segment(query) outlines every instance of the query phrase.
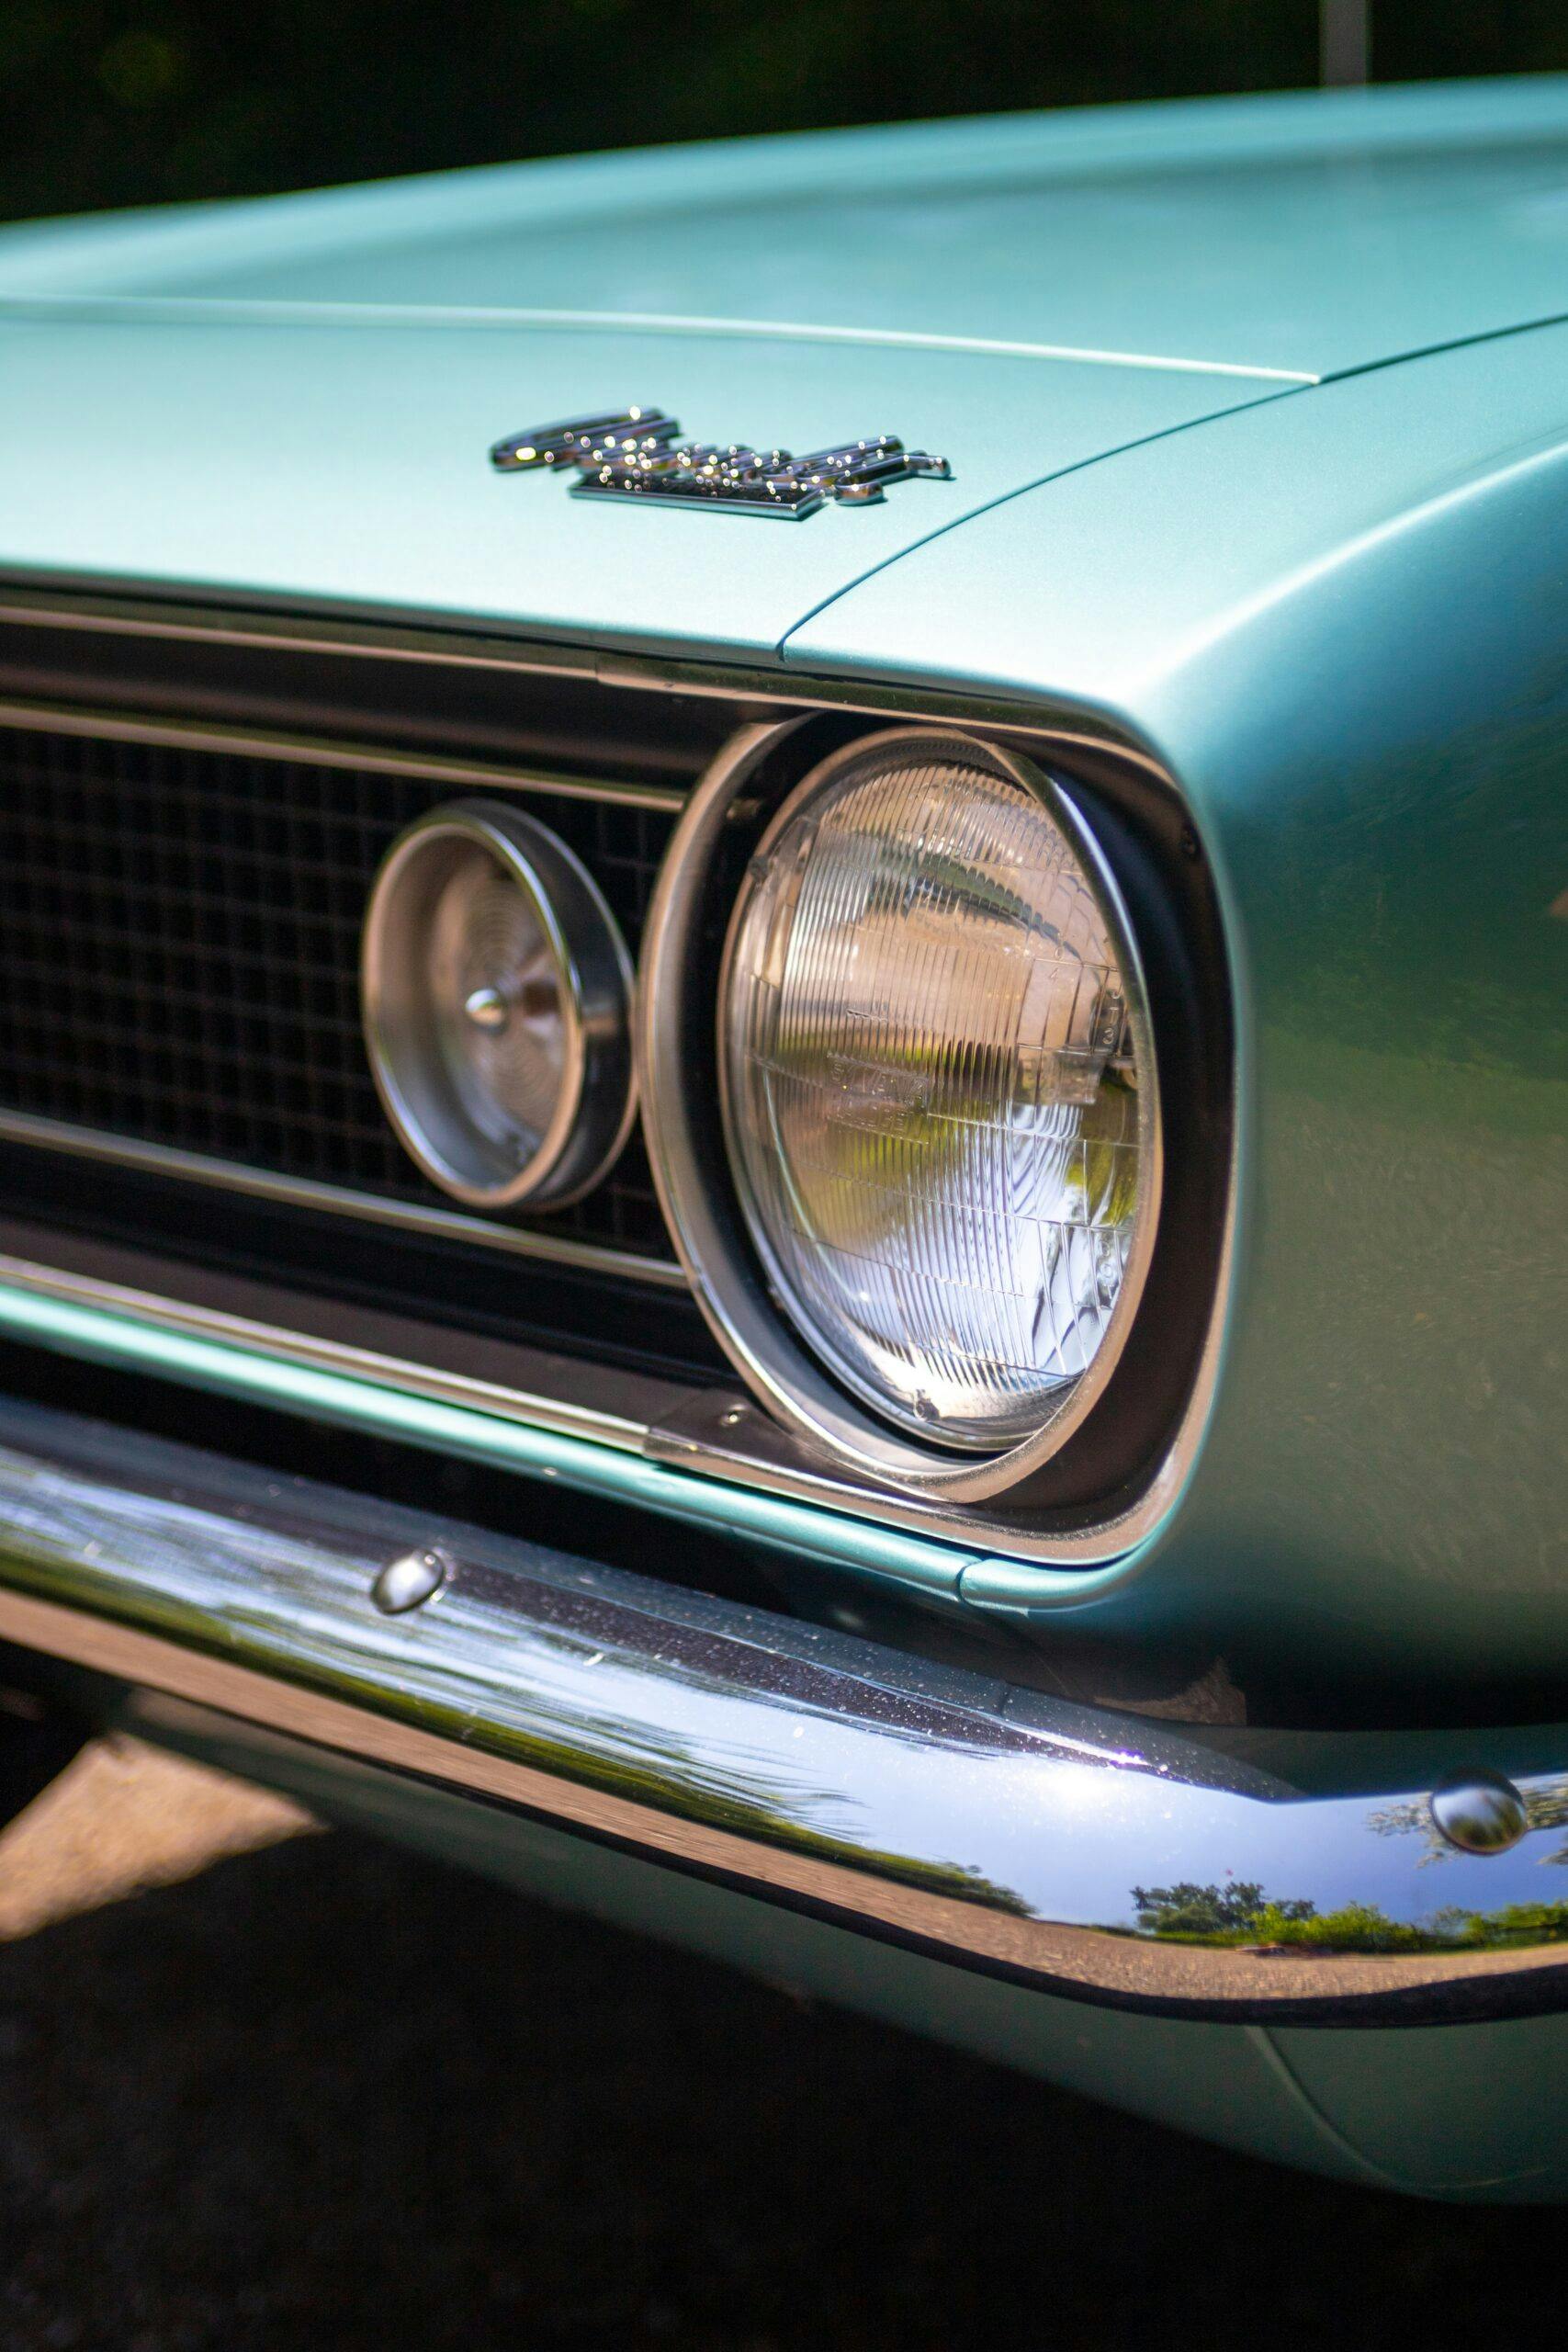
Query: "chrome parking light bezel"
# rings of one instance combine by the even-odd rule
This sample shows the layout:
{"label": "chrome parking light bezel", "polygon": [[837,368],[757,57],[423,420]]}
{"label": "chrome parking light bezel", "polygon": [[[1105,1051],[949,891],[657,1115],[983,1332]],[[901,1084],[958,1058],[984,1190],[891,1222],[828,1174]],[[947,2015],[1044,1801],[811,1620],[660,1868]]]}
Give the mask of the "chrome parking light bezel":
{"label": "chrome parking light bezel", "polygon": [[[636,977],[617,924],[593,878],[563,841],[530,814],[498,802],[468,800],[436,808],[408,827],[389,850],[371,888],[361,940],[361,1001],[367,1060],[388,1119],[412,1161],[441,1189],[469,1208],[494,1213],[568,1204],[592,1188],[618,1155],[629,1133],[637,1103],[629,1022]],[[566,1035],[565,1068],[554,1115],[529,1160],[511,1177],[488,1177],[482,1150],[458,1112],[442,1102],[423,1030],[428,1015],[413,976],[412,936],[447,860],[467,849],[490,857],[528,899],[557,973]]]}

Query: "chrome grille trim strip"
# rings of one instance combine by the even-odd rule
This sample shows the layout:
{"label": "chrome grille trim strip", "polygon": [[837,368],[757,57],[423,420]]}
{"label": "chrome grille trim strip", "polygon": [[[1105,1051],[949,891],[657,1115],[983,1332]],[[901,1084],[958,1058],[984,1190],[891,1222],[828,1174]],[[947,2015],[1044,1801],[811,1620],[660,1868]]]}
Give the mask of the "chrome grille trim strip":
{"label": "chrome grille trim strip", "polygon": [[215,1308],[177,1302],[158,1295],[0,1255],[0,1283],[47,1298],[84,1305],[162,1330],[210,1340],[276,1360],[333,1372],[383,1388],[476,1410],[531,1428],[640,1453],[648,1436],[645,1423],[614,1413],[577,1406],[427,1365],[416,1365],[368,1350],[264,1324]]}
{"label": "chrome grille trim strip", "polygon": [[0,700],[0,727],[305,764],[352,771],[405,776],[456,788],[525,792],[678,815],[689,797],[683,790],[622,780],[601,780],[492,763],[457,761],[423,753],[400,753],[385,748],[324,738],[247,729],[220,723],[152,719],[135,714],[66,705]]}
{"label": "chrome grille trim strip", "polygon": [[370,637],[363,627],[320,616],[303,623],[293,614],[210,604],[191,606],[168,596],[151,600],[75,591],[61,583],[42,592],[13,581],[0,589],[0,623],[186,642],[315,650],[460,666],[510,669],[525,667],[536,673],[593,677],[596,658],[570,647],[487,638],[474,629],[448,635],[438,629],[378,628]]}
{"label": "chrome grille trim strip", "polygon": [[[1002,1611],[1074,1606],[1134,1570],[1136,1551],[1174,1501],[1191,1462],[1189,1448],[1176,1447],[1139,1500],[1089,1525],[1036,1530],[998,1521],[980,1508],[934,1503],[852,1479],[810,1455],[749,1400],[726,1388],[689,1389],[681,1404],[649,1421],[556,1398],[87,1273],[0,1252],[0,1332],[56,1345],[31,1306],[18,1317],[6,1293],[23,1302],[57,1303],[71,1325],[82,1316],[113,1317],[113,1361],[326,1420],[346,1420],[392,1437],[411,1432],[385,1410],[385,1394],[485,1415],[484,1429],[581,1438],[637,1454],[651,1467],[679,1472],[685,1508],[672,1515],[741,1527],[740,1494],[757,1504],[750,1532],[785,1536],[781,1523],[769,1521],[771,1502],[788,1513],[787,1541],[795,1547]],[[276,1365],[322,1373],[353,1391],[351,1414],[301,1394],[276,1394]],[[170,1362],[169,1343],[188,1340],[225,1351],[221,1367]],[[465,1449],[517,1468],[503,1444]],[[592,1487],[578,1461],[564,1473],[569,1484]],[[626,1498],[648,1503],[649,1490]]]}
{"label": "chrome grille trim strip", "polygon": [[688,1280],[678,1264],[522,1227],[508,1226],[450,1210],[295,1178],[17,1112],[0,1109],[0,1139],[306,1208],[556,1263],[593,1273],[621,1276],[658,1287],[684,1292]]}
{"label": "chrome grille trim strip", "polygon": [[[952,1599],[974,1556],[973,1531],[945,1542],[937,1529],[908,1534],[865,1505],[852,1515],[822,1509],[817,1499],[773,1494],[686,1471],[628,1442],[642,1421],[570,1407],[571,1428],[552,1426],[567,1415],[554,1401],[307,1335],[0,1255],[0,1336],[85,1362],[98,1362],[309,1419],[477,1462],[526,1477],[558,1478],[569,1487],[735,1538],[782,1546],[795,1556],[863,1570]],[[1051,1600],[1079,1601],[1119,1573],[1114,1566],[1054,1572],[1041,1579]],[[613,1419],[622,1441],[604,1442]]]}
{"label": "chrome grille trim strip", "polygon": [[750,712],[841,710],[852,714],[995,725],[1018,737],[1048,741],[1059,750],[1113,751],[1181,801],[1174,781],[1141,743],[1115,726],[1065,705],[1058,710],[1019,690],[933,685],[889,686],[768,667],[677,654],[590,650],[538,639],[485,633],[476,625],[419,628],[267,613],[258,608],[186,605],[172,600],[141,603],[85,594],[65,604],[6,582],[0,571],[0,626],[51,628],[202,645],[288,650],[367,660],[576,679],[612,690],[724,701]]}

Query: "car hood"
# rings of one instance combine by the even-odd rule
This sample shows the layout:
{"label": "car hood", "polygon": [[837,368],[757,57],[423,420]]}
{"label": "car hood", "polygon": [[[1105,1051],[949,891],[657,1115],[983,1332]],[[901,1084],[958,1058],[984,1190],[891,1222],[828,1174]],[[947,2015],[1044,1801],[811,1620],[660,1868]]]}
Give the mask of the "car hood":
{"label": "car hood", "polygon": [[[439,616],[650,651],[707,649],[770,658],[792,628],[863,577],[1016,490],[1224,408],[1288,392],[1243,379],[947,352],[916,354],[784,341],[445,323],[181,322],[74,314],[0,321],[0,570],[83,585],[160,584],[237,602],[277,600],[389,618]],[[627,401],[665,405],[704,439],[754,438],[804,451],[886,428],[951,458],[954,479],[896,484],[879,505],[829,507],[804,520],[574,499],[562,479],[491,469],[490,444],[550,418]]]}
{"label": "car hood", "polygon": [[[146,582],[384,614],[445,614],[577,639],[771,655],[812,614],[919,544],[1019,492],[1233,408],[1298,398],[1322,379],[1568,314],[1568,82],[1542,81],[1002,119],[571,160],[305,196],[14,230],[0,237],[0,567],[60,579]],[[806,450],[886,430],[950,459],[954,479],[898,485],[882,504],[791,520],[574,502],[560,481],[493,474],[489,444],[551,418],[631,403],[670,408],[694,438]]]}
{"label": "car hood", "polygon": [[1568,313],[1568,80],[1540,79],[1010,117],[650,151],[457,174],[356,189],[24,232],[0,239],[0,296],[150,296],[217,303],[392,306],[813,334],[1092,354],[1317,379]]}

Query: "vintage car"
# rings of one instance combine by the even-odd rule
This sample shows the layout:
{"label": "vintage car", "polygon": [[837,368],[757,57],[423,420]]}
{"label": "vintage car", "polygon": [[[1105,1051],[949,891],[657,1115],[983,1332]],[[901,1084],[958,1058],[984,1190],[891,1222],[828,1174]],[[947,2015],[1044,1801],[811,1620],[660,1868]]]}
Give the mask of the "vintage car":
{"label": "vintage car", "polygon": [[1221,2141],[1352,2180],[1461,2199],[1568,2196],[1568,1510],[1564,1463],[1568,664],[1568,84],[1543,80],[998,119],[558,161],[370,187],[13,229],[0,239],[0,1757],[14,1809],[93,1725],[119,1725],[565,1903],[728,1957]]}

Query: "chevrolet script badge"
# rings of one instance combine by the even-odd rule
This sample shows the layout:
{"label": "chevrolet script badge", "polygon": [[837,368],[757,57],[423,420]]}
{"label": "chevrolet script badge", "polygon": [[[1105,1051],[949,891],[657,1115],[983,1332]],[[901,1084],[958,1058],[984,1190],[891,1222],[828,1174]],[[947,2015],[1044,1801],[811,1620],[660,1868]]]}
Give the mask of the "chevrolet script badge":
{"label": "chevrolet script badge", "polygon": [[632,409],[566,420],[509,437],[491,447],[491,461],[499,470],[576,469],[573,496],[705,504],[734,512],[804,519],[829,503],[864,504],[882,501],[886,484],[919,478],[952,479],[949,461],[905,447],[896,436],[884,435],[796,457],[785,450],[682,442],[678,420],[658,409]]}

